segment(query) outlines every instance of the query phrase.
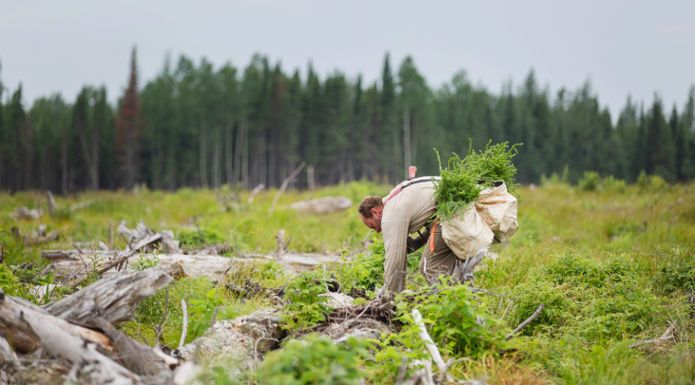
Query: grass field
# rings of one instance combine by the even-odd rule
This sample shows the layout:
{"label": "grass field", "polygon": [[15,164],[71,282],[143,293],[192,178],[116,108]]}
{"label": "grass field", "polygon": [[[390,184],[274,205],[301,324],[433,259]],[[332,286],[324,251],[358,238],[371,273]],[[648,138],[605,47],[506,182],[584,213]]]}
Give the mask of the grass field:
{"label": "grass field", "polygon": [[[498,258],[488,260],[477,270],[475,285],[486,290],[483,294],[445,284],[436,296],[423,295],[422,281],[414,270],[408,287],[421,297],[397,299],[401,310],[418,303],[435,340],[451,364],[450,372],[458,379],[484,378],[492,384],[693,384],[695,371],[695,185],[668,186],[656,181],[631,187],[609,180],[597,185],[574,187],[557,181],[519,189],[519,231],[508,244],[492,247]],[[73,243],[102,241],[115,249],[126,246],[115,231],[121,219],[133,226],[140,220],[156,230],[170,229],[190,249],[206,244],[225,243],[231,246],[231,254],[273,252],[277,232],[283,228],[291,239],[289,248],[296,251],[350,254],[361,249],[364,239],[377,239],[377,245],[333,272],[344,284],[364,288],[368,296],[379,276],[378,239],[362,225],[355,210],[322,216],[301,215],[288,208],[289,203],[310,197],[343,195],[357,202],[366,194],[385,194],[390,187],[366,183],[354,183],[307,192],[286,192],[271,215],[269,211],[275,191],[262,192],[249,204],[248,192],[223,189],[218,191],[182,189],[174,193],[155,191],[86,193],[57,199],[58,213],[35,220],[13,220],[9,214],[21,206],[47,208],[43,193],[0,194],[0,240],[5,262],[0,267],[0,284],[6,292],[28,297],[28,286],[52,279],[35,275],[43,263],[38,256],[42,249],[73,248]],[[402,357],[417,357],[419,346],[409,333],[407,311],[403,311],[403,331],[374,345],[333,346],[317,338],[302,345],[289,344],[269,356],[257,375],[235,380],[216,374],[207,380],[222,383],[252,382],[277,384],[276,369],[297,364],[297,357],[306,357],[305,372],[323,373],[320,358],[309,354],[312,350],[336,355],[336,361],[344,367],[333,383],[359,383],[360,376],[368,383],[393,383]],[[209,325],[213,310],[218,309],[217,319],[232,318],[271,304],[261,296],[244,300],[203,279],[183,278],[170,286],[171,304],[178,298],[191,298],[189,341],[201,335]],[[130,334],[152,343],[152,326],[160,321],[164,306],[163,297],[158,294],[141,305],[135,320],[120,326]],[[13,234],[12,227],[27,235],[41,223],[61,234],[59,241],[27,248]],[[281,286],[292,280],[271,264],[248,271],[248,276],[266,286]],[[177,344],[181,312],[172,305],[162,341],[171,346]],[[539,318],[507,343],[502,337],[532,313],[541,302],[546,307]],[[658,337],[671,325],[674,337],[665,344],[646,344],[630,347],[639,341]],[[85,202],[92,202],[76,212],[66,208]],[[484,328],[476,324],[477,316],[487,320]]]}

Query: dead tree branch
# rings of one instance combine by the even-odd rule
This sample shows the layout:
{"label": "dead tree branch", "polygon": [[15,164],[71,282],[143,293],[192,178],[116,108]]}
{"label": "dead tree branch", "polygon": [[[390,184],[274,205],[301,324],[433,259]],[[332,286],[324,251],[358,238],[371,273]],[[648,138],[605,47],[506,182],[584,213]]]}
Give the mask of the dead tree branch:
{"label": "dead tree branch", "polygon": [[508,340],[515,336],[518,333],[529,324],[539,316],[544,308],[544,304],[540,304],[538,307],[530,317],[525,320],[514,329],[511,333],[506,336],[506,340]]}

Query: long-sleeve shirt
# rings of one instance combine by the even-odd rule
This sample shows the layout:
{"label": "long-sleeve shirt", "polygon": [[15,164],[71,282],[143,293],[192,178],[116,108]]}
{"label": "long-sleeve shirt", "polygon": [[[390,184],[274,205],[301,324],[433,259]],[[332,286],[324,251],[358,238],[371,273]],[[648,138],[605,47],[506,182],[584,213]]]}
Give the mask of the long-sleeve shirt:
{"label": "long-sleeve shirt", "polygon": [[[433,215],[435,210],[434,186],[433,177],[421,177],[399,184],[389,195],[390,199],[385,198],[381,221],[385,250],[384,275],[384,287],[391,291],[398,292],[403,290],[405,285],[407,254],[407,240],[409,234],[415,232],[424,226]],[[399,188],[406,184],[410,184],[399,192],[393,195]]]}

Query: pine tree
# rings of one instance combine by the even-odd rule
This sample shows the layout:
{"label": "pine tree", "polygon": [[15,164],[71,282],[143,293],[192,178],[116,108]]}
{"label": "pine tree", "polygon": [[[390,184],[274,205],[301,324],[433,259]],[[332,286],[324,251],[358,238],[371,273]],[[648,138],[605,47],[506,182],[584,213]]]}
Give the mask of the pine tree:
{"label": "pine tree", "polygon": [[130,189],[138,182],[140,162],[140,127],[141,125],[137,78],[136,49],[133,47],[131,55],[130,74],[127,88],[121,102],[117,122],[117,128],[115,149],[118,159],[118,166],[120,173],[120,186]]}
{"label": "pine tree", "polygon": [[654,174],[659,175],[668,180],[673,180],[674,160],[674,155],[673,144],[671,136],[671,131],[664,117],[662,103],[659,97],[655,95],[655,99],[649,114],[647,121],[646,141],[647,145],[645,171],[649,174]]}
{"label": "pine tree", "polygon": [[381,168],[381,176],[385,182],[387,181],[394,182],[403,178],[400,165],[402,164],[400,130],[396,127],[395,118],[396,89],[390,62],[390,55],[386,53],[383,62],[380,93],[381,98],[379,130],[378,136],[379,140],[379,161]]}
{"label": "pine tree", "polygon": [[676,159],[677,171],[680,164],[680,170],[679,179],[684,181],[695,177],[695,86],[692,86],[689,92],[687,101],[680,120],[680,127],[676,144]]}

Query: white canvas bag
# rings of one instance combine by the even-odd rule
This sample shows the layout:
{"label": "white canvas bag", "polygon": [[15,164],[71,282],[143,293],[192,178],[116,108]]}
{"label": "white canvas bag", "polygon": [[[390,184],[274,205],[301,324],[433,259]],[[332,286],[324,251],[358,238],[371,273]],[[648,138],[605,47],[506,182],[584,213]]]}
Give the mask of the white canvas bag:
{"label": "white canvas bag", "polygon": [[507,241],[516,231],[518,227],[517,216],[517,199],[507,191],[506,185],[502,182],[500,185],[487,188],[481,191],[479,198],[475,203],[476,210],[494,234],[496,239],[501,242]]}
{"label": "white canvas bag", "polygon": [[516,231],[518,227],[517,218],[517,199],[508,192],[505,183],[481,190],[480,198],[459,214],[448,220],[443,220],[441,226],[443,240],[456,255],[459,259],[466,259],[477,254],[482,249],[489,247],[495,238],[502,242],[508,240]]}

